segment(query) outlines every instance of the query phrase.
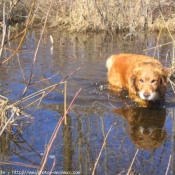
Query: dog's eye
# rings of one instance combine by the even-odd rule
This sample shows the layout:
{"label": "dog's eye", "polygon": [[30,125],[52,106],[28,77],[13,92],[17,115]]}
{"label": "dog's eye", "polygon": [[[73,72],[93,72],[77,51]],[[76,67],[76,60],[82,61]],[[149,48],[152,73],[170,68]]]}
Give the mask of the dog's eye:
{"label": "dog's eye", "polygon": [[155,83],[157,81],[153,79],[151,82],[151,83]]}
{"label": "dog's eye", "polygon": [[144,80],[142,79],[138,80],[142,83],[144,83]]}

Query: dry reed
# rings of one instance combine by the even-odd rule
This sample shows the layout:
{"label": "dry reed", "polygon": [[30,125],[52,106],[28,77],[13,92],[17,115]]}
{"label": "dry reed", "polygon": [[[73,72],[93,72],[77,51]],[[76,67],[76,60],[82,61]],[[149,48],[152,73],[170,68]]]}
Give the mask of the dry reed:
{"label": "dry reed", "polygon": [[[165,29],[161,16],[159,12],[161,12],[165,17],[167,25],[172,32],[175,28],[175,3],[173,0],[161,1],[137,0],[125,0],[121,1],[111,0],[72,0],[62,0],[58,1],[54,0],[48,17],[47,24],[48,27],[55,27],[58,29],[64,29],[68,30],[72,32],[87,31],[123,31],[127,30],[131,33],[136,33],[139,29],[160,30],[161,28]],[[13,23],[21,21],[25,21],[29,13],[32,0],[26,1],[18,0],[18,3],[15,4],[11,10],[9,18],[10,23]],[[44,23],[48,6],[51,2],[48,0],[42,0],[35,3],[35,10],[32,15],[35,15],[34,26],[38,26],[39,22],[40,24]],[[6,2],[6,11],[8,8],[9,4]]]}
{"label": "dry reed", "polygon": [[60,128],[62,124],[66,117],[66,115],[67,115],[75,100],[78,94],[80,93],[81,89],[82,88],[80,88],[75,95],[66,111],[64,114],[64,115],[58,122],[56,127],[55,128],[54,132],[53,132],[49,142],[45,151],[45,153],[41,161],[41,166],[38,170],[39,174],[38,172],[39,175],[42,174],[43,169],[44,170],[48,157],[50,151],[52,146],[53,146],[53,144]]}
{"label": "dry reed", "polygon": [[104,139],[103,144],[100,151],[98,156],[96,160],[92,171],[92,175],[96,174],[95,173],[96,168],[100,158],[102,154],[103,149],[106,143],[106,141],[110,132],[112,128],[112,124],[108,131]]}

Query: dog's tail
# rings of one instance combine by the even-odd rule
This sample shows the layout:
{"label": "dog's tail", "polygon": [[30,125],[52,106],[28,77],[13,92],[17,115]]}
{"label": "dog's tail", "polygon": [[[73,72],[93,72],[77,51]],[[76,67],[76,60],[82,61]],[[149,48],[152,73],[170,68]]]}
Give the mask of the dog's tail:
{"label": "dog's tail", "polygon": [[108,74],[113,64],[115,58],[114,54],[113,56],[111,56],[107,59],[106,64],[107,70],[108,68]]}

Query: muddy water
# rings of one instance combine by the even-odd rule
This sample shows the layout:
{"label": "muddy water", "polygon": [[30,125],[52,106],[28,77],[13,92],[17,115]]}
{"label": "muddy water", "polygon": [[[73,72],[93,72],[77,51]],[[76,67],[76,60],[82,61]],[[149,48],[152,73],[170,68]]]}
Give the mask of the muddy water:
{"label": "muddy water", "polygon": [[[55,31],[47,31],[44,36],[38,51],[33,69],[33,74],[31,84],[27,90],[25,96],[29,95],[35,92],[57,83],[72,73],[74,74],[67,78],[67,106],[69,105],[75,94],[80,88],[82,88],[71,108],[67,116],[67,125],[62,124],[48,156],[46,170],[53,170],[53,174],[63,174],[61,171],[84,174],[92,174],[96,160],[99,156],[98,164],[95,168],[95,174],[126,174],[129,172],[135,174],[170,174],[175,174],[174,165],[175,160],[174,149],[174,133],[175,126],[174,119],[174,115],[175,96],[169,84],[165,99],[158,107],[151,109],[137,107],[127,96],[126,91],[119,94],[110,91],[106,77],[105,61],[109,55],[119,53],[133,53],[144,54],[152,56],[155,54],[155,58],[160,60],[166,67],[170,66],[170,61],[173,53],[171,44],[156,49],[150,49],[158,43],[163,44],[171,41],[167,34],[163,35],[158,41],[158,34],[139,34],[134,36],[103,34],[105,33],[95,34],[73,35],[65,33],[58,33]],[[6,161],[17,162],[8,165],[6,164],[0,166],[0,170],[11,173],[18,171],[28,170],[33,173],[39,168],[45,149],[56,126],[64,112],[64,85],[61,84],[39,102],[26,107],[29,103],[40,97],[37,97],[24,103],[19,104],[27,113],[34,117],[32,121],[30,118],[21,119],[15,122],[16,126],[12,126],[13,136],[5,133],[1,139],[1,161]],[[1,95],[6,96],[12,103],[22,98],[22,95],[25,88],[25,83],[29,80],[32,63],[40,34],[39,32],[29,32],[22,47],[18,54],[7,63],[0,67],[0,91]],[[16,49],[18,42],[17,40],[10,43],[9,47]],[[54,42],[53,45],[50,40],[50,35],[52,35]],[[5,53],[6,58],[10,53],[8,50]],[[121,108],[127,104],[128,108]],[[103,144],[106,137],[106,144]],[[23,166],[18,165],[23,162]],[[80,70],[76,71],[80,66]],[[40,82],[45,79],[48,80]]]}

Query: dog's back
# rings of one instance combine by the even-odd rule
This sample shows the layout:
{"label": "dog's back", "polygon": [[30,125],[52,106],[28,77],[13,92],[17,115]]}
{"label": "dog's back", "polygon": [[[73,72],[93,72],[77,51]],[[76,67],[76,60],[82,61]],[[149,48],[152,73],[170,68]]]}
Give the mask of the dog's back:
{"label": "dog's back", "polygon": [[106,66],[108,70],[108,74],[113,64],[115,59],[117,58],[115,57],[117,56],[113,55],[109,57],[106,62]]}

